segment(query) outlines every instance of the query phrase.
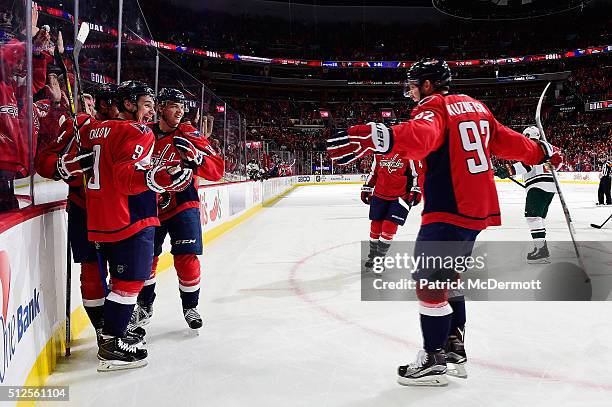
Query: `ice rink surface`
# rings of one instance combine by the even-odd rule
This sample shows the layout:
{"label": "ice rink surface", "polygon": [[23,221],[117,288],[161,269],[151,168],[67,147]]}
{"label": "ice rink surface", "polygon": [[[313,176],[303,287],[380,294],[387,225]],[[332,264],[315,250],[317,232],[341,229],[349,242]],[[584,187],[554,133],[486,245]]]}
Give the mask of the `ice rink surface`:
{"label": "ice rink surface", "polygon": [[[71,357],[59,365],[47,385],[70,385],[70,406],[289,406],[293,407],[354,406],[451,406],[610,407],[612,403],[612,316],[611,302],[469,302],[466,335],[469,379],[450,378],[450,385],[440,388],[402,387],[396,383],[396,365],[412,362],[421,343],[417,306],[415,302],[360,302],[360,241],[369,238],[368,208],[359,201],[359,185],[302,186],[207,246],[203,258],[204,272],[200,308],[205,321],[198,337],[189,332],[181,313],[176,274],[172,269],[159,275],[153,321],[147,328],[149,364],[146,368],[110,373],[96,373],[96,349],[93,329],[88,329],[73,345]],[[594,207],[597,185],[562,184],[576,225],[579,240],[612,240],[612,225],[598,231],[588,224],[602,222],[610,215],[612,207]],[[481,233],[478,240],[530,240],[529,232],[523,218],[524,192],[513,183],[498,184],[504,225]],[[547,225],[549,240],[570,240],[557,197],[549,210]],[[415,239],[420,215],[414,210],[396,239]]]}

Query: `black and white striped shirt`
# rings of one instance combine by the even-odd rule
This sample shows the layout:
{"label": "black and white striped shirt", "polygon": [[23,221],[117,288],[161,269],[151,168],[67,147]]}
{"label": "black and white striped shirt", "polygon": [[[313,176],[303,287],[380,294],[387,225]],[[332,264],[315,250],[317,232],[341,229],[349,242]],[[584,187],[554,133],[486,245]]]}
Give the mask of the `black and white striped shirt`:
{"label": "black and white striped shirt", "polygon": [[601,172],[602,176],[606,177],[610,177],[612,174],[612,161],[607,161],[603,166]]}

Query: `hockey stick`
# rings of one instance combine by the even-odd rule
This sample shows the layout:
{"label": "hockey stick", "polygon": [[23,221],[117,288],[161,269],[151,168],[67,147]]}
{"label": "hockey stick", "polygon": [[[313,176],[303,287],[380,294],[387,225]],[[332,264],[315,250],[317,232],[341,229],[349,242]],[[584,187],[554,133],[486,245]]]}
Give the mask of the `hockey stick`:
{"label": "hockey stick", "polygon": [[80,77],[79,56],[80,52],[89,34],[89,25],[85,22],[83,22],[80,27],[75,43],[73,53],[71,54],[73,63],[75,70],[77,87],[79,99],[81,104],[81,108],[84,109],[85,105],[84,94],[83,95],[81,76]]}
{"label": "hockey stick", "polygon": [[526,188],[528,188],[524,184],[518,181],[512,177],[508,177],[509,181],[510,179],[511,181],[525,189]]}
{"label": "hockey stick", "polygon": [[[66,293],[65,303],[66,309],[66,321],[65,326],[66,332],[65,336],[66,346],[65,356],[70,356],[71,328],[71,284],[72,278],[70,234],[68,228],[67,238]],[[80,137],[76,117],[76,111],[70,82],[64,61],[57,46],[54,52],[54,60],[63,73],[67,89],[74,134],[77,144],[80,145]],[[89,33],[89,26],[84,22],[80,29],[75,42],[75,47],[73,55],[76,56],[76,61],[78,61],[78,54]],[[74,63],[77,70],[77,80],[80,85],[80,77],[78,74],[78,64]]]}
{"label": "hockey stick", "polygon": [[612,219],[612,215],[611,215],[600,225],[598,225],[591,223],[590,226],[597,229],[601,229],[606,223]]}
{"label": "hockey stick", "polygon": [[[575,251],[578,262],[582,270],[586,273],[586,269],[575,238],[575,230],[568,207],[561,189],[556,171],[552,165],[549,165],[558,194],[563,211],[570,234]],[[535,119],[540,135],[543,141],[547,141],[545,133],[542,125],[541,112],[542,105],[547,91],[552,82],[548,82],[539,99],[536,110]],[[586,282],[590,282],[590,278],[587,277]]]}

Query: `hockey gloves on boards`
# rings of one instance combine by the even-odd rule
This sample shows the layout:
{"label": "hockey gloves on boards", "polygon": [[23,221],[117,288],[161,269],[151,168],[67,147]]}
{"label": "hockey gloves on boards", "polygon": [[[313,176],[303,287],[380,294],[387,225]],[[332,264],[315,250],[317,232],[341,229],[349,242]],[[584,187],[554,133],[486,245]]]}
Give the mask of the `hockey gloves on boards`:
{"label": "hockey gloves on boards", "polygon": [[347,165],[351,163],[365,155],[376,153],[386,154],[391,150],[393,139],[393,130],[381,123],[375,123],[371,122],[365,125],[352,126],[347,130],[336,133],[333,138],[327,139],[327,150],[330,156],[331,160],[342,166]]}
{"label": "hockey gloves on boards", "polygon": [[373,187],[370,186],[366,184],[364,184],[361,189],[361,193],[360,196],[361,200],[364,204],[369,205],[373,191]]}
{"label": "hockey gloves on boards", "polygon": [[93,167],[94,159],[94,152],[84,152],[70,151],[60,157],[59,157],[56,163],[56,168],[58,179],[60,178],[66,180],[83,173]]}
{"label": "hockey gloves on boards", "polygon": [[190,168],[182,168],[179,166],[156,166],[146,170],[145,177],[148,188],[157,193],[172,192],[180,192],[187,188],[190,184],[193,178],[193,170]]}

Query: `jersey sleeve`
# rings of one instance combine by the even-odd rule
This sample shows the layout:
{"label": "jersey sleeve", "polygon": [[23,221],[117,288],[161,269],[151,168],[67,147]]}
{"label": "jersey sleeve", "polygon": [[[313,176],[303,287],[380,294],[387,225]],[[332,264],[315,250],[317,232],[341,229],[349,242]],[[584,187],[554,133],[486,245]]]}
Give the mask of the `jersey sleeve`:
{"label": "jersey sleeve", "polygon": [[371,187],[374,187],[378,178],[379,164],[379,160],[378,160],[376,155],[374,155],[373,158],[371,169],[370,173],[369,173],[367,178],[365,184]]}
{"label": "jersey sleeve", "polygon": [[[35,163],[36,172],[44,178],[59,180],[58,174],[56,172],[56,163],[59,157],[68,152],[72,149],[76,150],[77,146],[74,137],[74,128],[72,119],[66,119],[59,128],[58,134],[42,149],[37,152]],[[77,118],[77,122],[79,129],[90,124],[91,120],[90,116],[81,113]],[[76,180],[68,182],[69,185],[76,186],[80,185],[82,181],[78,176]]]}
{"label": "jersey sleeve", "polygon": [[181,125],[180,129],[181,135],[191,142],[196,148],[202,152],[205,157],[202,164],[197,169],[195,174],[209,181],[217,181],[221,179],[224,173],[225,166],[223,158],[218,154],[208,141],[198,130],[191,126],[185,125]]}
{"label": "jersey sleeve", "polygon": [[419,160],[423,159],[430,153],[436,150],[442,145],[444,141],[446,122],[446,114],[444,101],[442,96],[432,96],[422,100],[413,112],[413,119],[407,122],[392,127],[394,136],[393,141],[392,152],[401,153],[403,157],[414,160]]}
{"label": "jersey sleeve", "polygon": [[123,133],[123,137],[119,137],[115,139],[112,145],[113,161],[112,178],[116,189],[128,195],[136,195],[149,190],[146,180],[146,172],[149,168],[151,163],[151,157],[153,153],[155,137],[150,129],[144,126],[133,126],[128,128]]}
{"label": "jersey sleeve", "polygon": [[538,142],[529,139],[520,133],[514,131],[498,122],[497,120],[493,119],[493,127],[491,137],[489,144],[490,149],[493,154],[501,158],[509,160],[515,160],[532,165],[541,163],[544,158],[544,153]]}

